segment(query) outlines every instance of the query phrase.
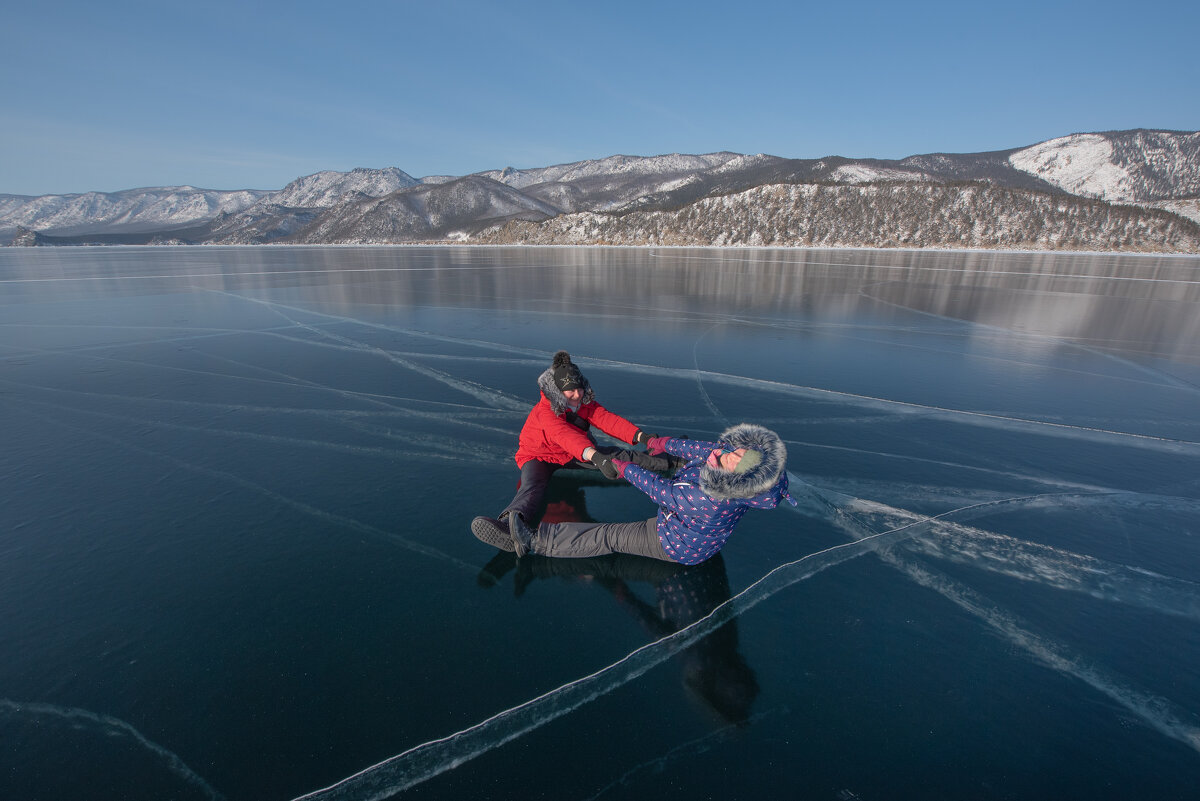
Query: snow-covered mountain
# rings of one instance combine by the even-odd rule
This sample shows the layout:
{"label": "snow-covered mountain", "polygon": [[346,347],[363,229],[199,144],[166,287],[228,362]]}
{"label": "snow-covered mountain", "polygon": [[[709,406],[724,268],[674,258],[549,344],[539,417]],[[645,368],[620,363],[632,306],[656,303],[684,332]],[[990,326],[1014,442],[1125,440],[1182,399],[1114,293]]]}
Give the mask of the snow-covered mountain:
{"label": "snow-covered mountain", "polygon": [[[556,218],[583,213],[621,217],[636,213],[689,211],[688,225],[715,241],[740,241],[737,236],[713,234],[702,216],[716,213],[708,200],[738,195],[751,205],[773,195],[748,193],[756,189],[783,186],[865,187],[909,185],[914,192],[863,192],[840,196],[845,203],[896,205],[898,197],[919,205],[929,193],[918,187],[944,187],[978,214],[1003,215],[1007,222],[1000,227],[990,218],[976,221],[976,230],[1000,231],[996,246],[1006,246],[1002,230],[1029,233],[994,203],[967,199],[978,185],[1013,192],[986,197],[1008,197],[1028,214],[1046,218],[1045,204],[1031,200],[1034,196],[1141,205],[1145,211],[1114,210],[1112,220],[1140,213],[1151,215],[1128,228],[1161,231],[1153,242],[1126,235],[1127,248],[1169,248],[1172,219],[1187,227],[1200,217],[1200,132],[1135,131],[1070,135],[1022,148],[984,153],[915,155],[901,160],[852,159],[836,156],[808,160],[721,152],[698,155],[618,156],[539,168],[491,170],[464,177],[428,176],[418,180],[398,169],[327,171],[297,179],[281,190],[219,193],[182,187],[35,198],[0,195],[0,243],[77,244],[86,242],[285,243],[464,241],[507,224],[506,237],[525,236],[538,241],[537,225],[552,232]],[[913,235],[899,231],[897,237],[944,245],[964,241],[960,235],[944,232],[930,241],[928,225]],[[1074,229],[1068,234],[1034,237],[1039,242],[1075,241],[1088,235]],[[875,241],[858,222],[845,229]],[[1111,233],[1127,223],[1095,223]],[[1087,206],[1086,218],[1100,220],[1095,207]]]}
{"label": "snow-covered mountain", "polygon": [[300,178],[290,183],[281,191],[268,195],[263,201],[273,205],[296,208],[329,208],[356,194],[368,197],[381,197],[401,189],[421,185],[419,181],[396,167],[381,169],[356,168],[348,172],[324,171]]}
{"label": "snow-covered mountain", "polygon": [[1008,160],[1015,168],[1036,176],[1071,194],[1114,202],[1145,202],[1175,200],[1200,195],[1200,132],[1186,133],[1140,130],[1103,134],[1076,134],[1047,141],[1012,153]]}
{"label": "snow-covered mountain", "polygon": [[742,174],[765,161],[780,161],[770,156],[749,156],[726,152],[698,155],[672,154],[652,157],[616,156],[537,169],[519,170],[508,167],[503,170],[483,172],[479,175],[516,188],[564,213],[582,210],[619,212],[638,207],[649,199],[677,194],[691,186],[702,193],[731,174]]}
{"label": "snow-covered mountain", "polygon": [[512,222],[482,232],[472,240],[482,244],[606,245],[996,248],[1200,252],[1200,225],[1172,214],[1065,195],[998,187],[982,183],[958,184],[903,181],[865,184],[795,184],[759,186],[740,193],[704,198],[680,210],[639,211],[620,215],[586,212],[564,215],[540,223]]}
{"label": "snow-covered mountain", "polygon": [[254,190],[218,191],[187,186],[134,189],[112,193],[92,192],[80,194],[38,196],[0,195],[0,232],[22,228],[57,237],[103,234],[111,235],[156,234],[207,225],[226,216],[247,213],[251,215],[247,220],[278,215],[277,208],[321,209],[335,205],[350,197],[378,197],[404,188],[421,185],[418,180],[396,168],[374,170],[358,168],[347,172],[326,171],[299,178],[278,191]]}
{"label": "snow-covered mountain", "polygon": [[63,235],[102,231],[144,232],[203,223],[222,213],[234,213],[251,206],[269,193],[259,190],[219,191],[180,186],[128,190],[112,193],[92,192],[76,194],[29,197],[8,195],[0,196],[0,230],[22,228],[38,231],[50,231]]}
{"label": "snow-covered mountain", "polygon": [[464,237],[468,232],[514,220],[541,221],[557,215],[558,210],[503,184],[480,175],[474,175],[444,183],[423,185],[377,198],[360,198],[332,207],[287,240],[293,242],[318,244],[329,242],[371,244],[405,241],[424,241]]}
{"label": "snow-covered mountain", "polygon": [[690,155],[676,154],[648,157],[617,155],[597,160],[584,161],[534,169],[515,169],[509,166],[502,170],[481,172],[479,175],[519,189],[550,182],[563,183],[574,183],[590,179],[601,179],[609,181],[625,176],[643,179],[652,176],[669,176],[694,173],[718,167],[743,156],[733,153],[724,152],[702,155]]}

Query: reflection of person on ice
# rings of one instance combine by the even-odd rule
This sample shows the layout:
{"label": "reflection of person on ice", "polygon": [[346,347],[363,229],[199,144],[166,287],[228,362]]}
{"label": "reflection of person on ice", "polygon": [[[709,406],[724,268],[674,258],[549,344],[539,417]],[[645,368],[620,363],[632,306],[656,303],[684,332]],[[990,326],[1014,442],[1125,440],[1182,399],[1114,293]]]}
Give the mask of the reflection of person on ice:
{"label": "reflection of person on ice", "polygon": [[[616,600],[636,618],[655,639],[666,637],[697,622],[731,597],[729,583],[722,556],[718,554],[697,566],[668,565],[662,562],[641,561],[661,565],[663,570],[671,572],[654,581],[655,593],[654,604],[641,600],[621,577],[615,580],[596,579],[598,583],[608,589]],[[727,722],[741,724],[747,722],[752,704],[759,692],[759,686],[753,671],[739,651],[739,635],[735,617],[683,650],[676,658],[682,663],[684,684]],[[635,557],[620,555],[609,559],[630,560]],[[575,560],[545,560],[570,565]]]}
{"label": "reflection of person on ice", "polygon": [[476,538],[503,550],[557,557],[587,557],[617,552],[635,554],[685,564],[698,564],[718,553],[748,508],[774,509],[784,497],[794,504],[787,492],[786,449],[778,435],[762,426],[744,423],[728,428],[715,443],[654,436],[647,441],[648,453],[683,458],[687,463],[669,480],[623,458],[611,458],[617,472],[659,505],[658,517],[642,521],[622,523],[575,522],[543,523],[535,528],[528,527],[522,517],[510,514],[507,521],[477,516],[471,526]]}
{"label": "reflection of person on ice", "polygon": [[547,485],[554,472],[563,467],[599,470],[608,478],[616,479],[618,474],[613,464],[614,458],[635,463],[651,471],[668,472],[678,463],[670,457],[598,444],[590,432],[592,426],[617,439],[635,445],[648,441],[651,436],[623,417],[610,411],[597,402],[591,385],[565,351],[557,351],[550,367],[538,377],[541,398],[529,413],[520,433],[516,461],[521,472],[517,493],[498,518],[506,527],[513,516],[519,516],[524,525],[537,525]]}
{"label": "reflection of person on ice", "polygon": [[[654,640],[665,638],[699,621],[732,596],[723,557],[718,554],[699,565],[691,566],[626,554],[614,554],[589,558],[561,559],[533,556],[517,559],[512,552],[499,551],[488,566],[493,570],[480,585],[494,587],[502,575],[515,567],[514,594],[520,598],[534,581],[556,579],[602,587],[637,620]],[[695,640],[674,657],[682,669],[685,686],[714,711],[726,722],[744,724],[760,689],[754,672],[740,651],[736,616]],[[574,506],[583,499],[577,486],[557,502],[563,520],[588,520],[586,511]],[[643,582],[653,587],[653,599],[644,601],[634,589]],[[556,503],[552,500],[544,520],[550,522]],[[557,493],[553,482],[548,497]]]}

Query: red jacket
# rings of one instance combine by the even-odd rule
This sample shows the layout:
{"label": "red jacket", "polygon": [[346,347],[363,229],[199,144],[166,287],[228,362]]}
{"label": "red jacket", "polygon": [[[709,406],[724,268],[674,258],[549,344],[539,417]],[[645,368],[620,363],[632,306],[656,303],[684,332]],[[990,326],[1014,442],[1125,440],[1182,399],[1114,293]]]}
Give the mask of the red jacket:
{"label": "red jacket", "polygon": [[633,444],[639,428],[628,420],[606,409],[595,401],[590,385],[585,384],[583,401],[574,415],[576,423],[568,422],[566,397],[554,386],[549,369],[538,381],[542,396],[528,415],[520,434],[518,450],[515,456],[518,468],[533,459],[564,465],[576,459],[581,460],[584,449],[597,445],[586,429],[592,425],[607,434],[628,443]]}

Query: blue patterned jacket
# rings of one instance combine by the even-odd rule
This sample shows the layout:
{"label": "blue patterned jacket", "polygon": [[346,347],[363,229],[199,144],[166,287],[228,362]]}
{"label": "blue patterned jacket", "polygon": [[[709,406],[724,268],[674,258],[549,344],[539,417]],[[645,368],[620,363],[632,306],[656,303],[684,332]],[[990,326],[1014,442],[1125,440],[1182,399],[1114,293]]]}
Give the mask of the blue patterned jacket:
{"label": "blue patterned jacket", "polygon": [[[669,438],[663,446],[668,453],[687,459],[689,463],[669,479],[632,464],[625,468],[624,477],[658,504],[657,531],[664,550],[675,561],[690,565],[699,564],[720,551],[747,508],[774,509],[784,497],[795,506],[787,491],[786,448],[774,432],[757,425],[742,423],[727,429],[716,442]],[[761,462],[743,474],[715,469],[704,463],[711,451],[719,447],[756,449],[764,455]]]}

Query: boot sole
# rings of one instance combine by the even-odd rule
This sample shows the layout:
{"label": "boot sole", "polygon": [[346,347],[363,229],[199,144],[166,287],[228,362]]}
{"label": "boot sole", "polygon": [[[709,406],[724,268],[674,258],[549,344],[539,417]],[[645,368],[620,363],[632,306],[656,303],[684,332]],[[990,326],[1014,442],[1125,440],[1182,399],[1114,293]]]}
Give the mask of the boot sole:
{"label": "boot sole", "polygon": [[515,552],[515,547],[511,535],[499,522],[485,517],[476,517],[471,524],[471,530],[475,537],[484,543],[508,552]]}

